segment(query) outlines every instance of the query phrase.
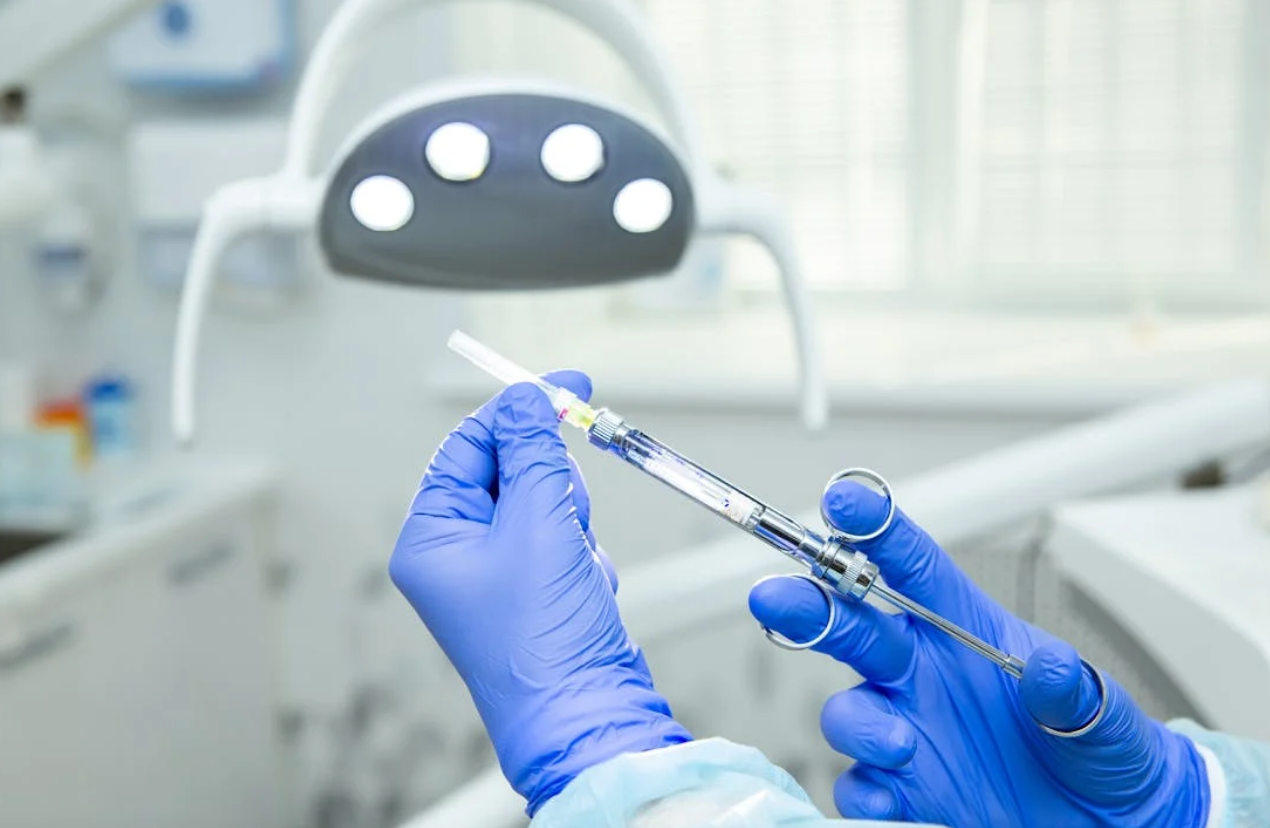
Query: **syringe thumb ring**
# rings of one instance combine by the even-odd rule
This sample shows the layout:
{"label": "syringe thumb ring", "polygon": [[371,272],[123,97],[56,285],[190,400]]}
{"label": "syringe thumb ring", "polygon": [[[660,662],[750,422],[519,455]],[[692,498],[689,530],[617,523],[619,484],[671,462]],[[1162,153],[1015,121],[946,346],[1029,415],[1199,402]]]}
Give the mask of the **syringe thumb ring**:
{"label": "syringe thumb ring", "polygon": [[1048,726],[1033,718],[1037,725],[1047,734],[1058,738],[1069,739],[1082,737],[1093,731],[1105,716],[1109,705],[1109,693],[1107,683],[1101,671],[1085,659],[1081,658],[1082,669],[1089,672],[1096,684],[1099,700],[1099,706],[1092,718],[1085,724],[1071,731],[1059,730]]}
{"label": "syringe thumb ring", "polygon": [[[822,520],[829,529],[832,536],[847,543],[860,543],[878,539],[888,532],[895,520],[897,509],[893,491],[888,481],[880,474],[870,469],[862,467],[852,467],[840,471],[831,477],[826,484],[822,493],[820,512]],[[827,507],[827,497],[831,489],[838,483],[849,479],[861,479],[878,488],[885,499],[887,506],[887,513],[883,521],[871,530],[861,534],[846,531],[837,527]]]}

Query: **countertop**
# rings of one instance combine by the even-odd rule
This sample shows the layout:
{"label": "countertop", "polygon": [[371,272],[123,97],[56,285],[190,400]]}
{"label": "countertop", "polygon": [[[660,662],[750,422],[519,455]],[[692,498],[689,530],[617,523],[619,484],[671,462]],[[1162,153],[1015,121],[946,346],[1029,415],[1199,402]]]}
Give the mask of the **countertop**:
{"label": "countertop", "polygon": [[[91,567],[96,571],[123,564],[150,539],[172,532],[192,520],[202,519],[254,499],[269,498],[277,482],[275,471],[267,464],[245,461],[215,463],[170,461],[148,465],[114,481],[108,491],[97,494],[89,520],[82,525],[66,528],[67,534],[59,539],[0,565],[0,604],[16,601],[37,601],[43,592]],[[42,526],[41,531],[55,531],[56,527]]]}

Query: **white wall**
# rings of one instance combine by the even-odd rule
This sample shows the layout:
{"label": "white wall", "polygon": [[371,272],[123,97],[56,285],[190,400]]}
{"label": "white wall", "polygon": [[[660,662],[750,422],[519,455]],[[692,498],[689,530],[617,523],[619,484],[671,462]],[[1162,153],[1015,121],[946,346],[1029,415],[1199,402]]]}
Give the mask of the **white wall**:
{"label": "white wall", "polygon": [[[303,819],[319,824],[374,825],[391,818],[373,808],[409,807],[449,789],[469,766],[487,756],[469,704],[409,609],[386,582],[386,562],[414,487],[436,444],[465,412],[465,403],[440,399],[424,380],[461,308],[457,297],[370,285],[330,276],[317,266],[306,272],[302,297],[273,318],[217,314],[207,327],[200,389],[201,453],[266,455],[279,462],[288,480],[278,527],[280,654],[285,732],[293,742]],[[807,508],[830,473],[846,464],[870,465],[898,477],[1051,427],[1061,417],[946,417],[896,414],[837,419],[828,435],[805,436],[786,411],[681,411],[628,405],[624,414],[698,459],[790,509]],[[136,375],[144,392],[149,435],[157,451],[165,448],[168,380],[175,298],[154,290],[137,271],[123,234],[124,251],[103,304],[84,320],[58,320],[40,307],[17,248],[0,246],[0,348],[42,363],[52,384],[66,390],[93,369],[113,364]],[[598,536],[619,565],[677,549],[725,531],[723,525],[621,466],[577,448],[592,486]],[[37,113],[84,107],[125,125],[151,117],[210,117],[239,108],[146,100],[121,92],[110,79],[99,52],[67,64],[37,90]],[[446,44],[435,15],[392,33],[341,103],[339,121],[345,125],[410,78],[425,78],[445,63]],[[300,4],[305,41],[310,44],[336,0],[307,0]],[[241,107],[256,112],[280,112],[287,101],[283,93]],[[126,216],[125,175],[117,168],[118,204]],[[118,164],[121,136],[114,136],[111,151]]]}

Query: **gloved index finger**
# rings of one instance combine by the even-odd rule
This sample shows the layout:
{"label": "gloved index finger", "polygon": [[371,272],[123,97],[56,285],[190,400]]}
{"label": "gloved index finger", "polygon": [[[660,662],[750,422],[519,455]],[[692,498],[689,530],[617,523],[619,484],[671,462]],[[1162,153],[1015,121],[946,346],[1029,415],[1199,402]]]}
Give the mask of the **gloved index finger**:
{"label": "gloved index finger", "polygon": [[568,458],[571,474],[572,494],[579,522],[584,530],[588,535],[588,539],[595,545],[595,540],[591,530],[591,502],[588,490],[580,468],[574,456],[569,453]]}
{"label": "gloved index finger", "polygon": [[[977,622],[985,611],[996,608],[996,604],[974,584],[938,544],[897,507],[891,525],[877,538],[850,543],[851,547],[865,553],[877,566],[888,584],[906,596],[977,634],[983,634]],[[885,522],[891,506],[886,496],[852,480],[842,480],[831,486],[824,495],[824,510],[837,530],[858,535],[869,535]]]}
{"label": "gloved index finger", "polygon": [[[915,641],[901,621],[867,604],[850,603],[835,597],[833,624],[821,641],[811,648],[850,665],[868,680],[889,685],[907,675],[915,653]],[[763,579],[752,587],[749,598],[749,609],[762,626],[796,642],[810,641],[818,636],[830,620],[829,608],[821,591],[802,578],[776,576]]]}
{"label": "gloved index finger", "polygon": [[[422,480],[411,510],[412,515],[465,519],[489,523],[492,519],[498,472],[494,420],[499,395],[465,418],[445,439],[434,455]],[[543,376],[547,381],[570,390],[584,400],[588,400],[592,392],[591,379],[578,371],[556,371]]]}

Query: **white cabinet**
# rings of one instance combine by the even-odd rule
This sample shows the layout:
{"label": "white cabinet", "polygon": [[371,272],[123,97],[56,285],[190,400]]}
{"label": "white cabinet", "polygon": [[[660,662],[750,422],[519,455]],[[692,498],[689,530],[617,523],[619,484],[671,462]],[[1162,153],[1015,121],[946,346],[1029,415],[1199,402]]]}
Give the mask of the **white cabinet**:
{"label": "white cabinet", "polygon": [[140,780],[159,766],[153,747],[155,740],[146,735],[150,687],[140,687],[139,677],[153,672],[153,665],[145,663],[159,651],[158,628],[153,624],[159,591],[146,588],[144,573],[130,572],[72,585],[21,613],[5,610],[0,657],[0,823],[26,826],[117,825],[102,809],[134,794]]}
{"label": "white cabinet", "polygon": [[1270,536],[1257,520],[1255,487],[1245,487],[1111,497],[1062,506],[1053,513],[1053,532],[1045,547],[1056,569],[1131,633],[1185,694],[1207,725],[1253,739],[1270,740],[1270,720],[1265,699],[1270,698],[1270,595]]}
{"label": "white cabinet", "polygon": [[163,506],[154,517],[46,554],[63,557],[39,574],[26,565],[9,585],[6,570],[0,568],[0,825],[28,828],[174,826],[185,828],[282,825],[283,793],[273,711],[270,640],[263,575],[264,511],[260,499],[238,491],[220,501],[205,494],[185,506]]}

